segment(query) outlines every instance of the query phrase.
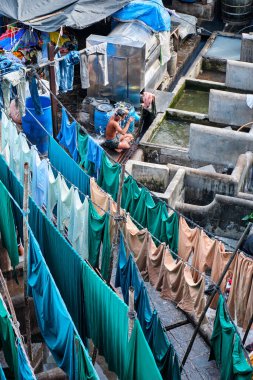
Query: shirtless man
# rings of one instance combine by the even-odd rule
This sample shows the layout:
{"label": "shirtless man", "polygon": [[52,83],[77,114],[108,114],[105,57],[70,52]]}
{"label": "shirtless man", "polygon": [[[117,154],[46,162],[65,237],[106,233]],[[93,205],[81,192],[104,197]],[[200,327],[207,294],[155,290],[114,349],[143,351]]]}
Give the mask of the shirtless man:
{"label": "shirtless man", "polygon": [[[121,152],[123,149],[127,149],[131,148],[129,142],[133,140],[133,136],[132,134],[128,134],[126,133],[128,129],[130,124],[134,119],[133,117],[130,117],[123,130],[120,126],[119,122],[124,119],[125,115],[126,117],[126,112],[122,109],[118,109],[115,113],[110,119],[106,127],[106,140],[104,144],[107,148],[113,149],[117,151],[117,152]],[[122,135],[119,139],[118,134]]]}

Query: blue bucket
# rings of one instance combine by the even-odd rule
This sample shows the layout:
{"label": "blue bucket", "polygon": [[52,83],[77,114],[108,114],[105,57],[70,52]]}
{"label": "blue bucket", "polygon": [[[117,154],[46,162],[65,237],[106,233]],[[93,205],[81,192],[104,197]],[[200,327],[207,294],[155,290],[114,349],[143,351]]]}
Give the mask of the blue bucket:
{"label": "blue bucket", "polygon": [[109,104],[100,104],[95,108],[94,117],[94,125],[96,133],[99,134],[104,135],[105,133],[106,127],[108,123],[111,116],[113,115],[114,111],[113,107]]}
{"label": "blue bucket", "polygon": [[[26,100],[26,108],[32,113],[30,114],[27,110],[25,115],[22,119],[22,127],[24,132],[27,136],[28,140],[33,144],[37,146],[38,151],[42,154],[47,154],[48,150],[49,136],[48,134],[52,135],[52,124],[51,103],[50,98],[45,96],[40,96],[41,105],[44,113],[41,115],[36,114],[33,104],[32,98],[29,96]],[[41,127],[39,123],[41,123],[46,130],[46,131]]]}

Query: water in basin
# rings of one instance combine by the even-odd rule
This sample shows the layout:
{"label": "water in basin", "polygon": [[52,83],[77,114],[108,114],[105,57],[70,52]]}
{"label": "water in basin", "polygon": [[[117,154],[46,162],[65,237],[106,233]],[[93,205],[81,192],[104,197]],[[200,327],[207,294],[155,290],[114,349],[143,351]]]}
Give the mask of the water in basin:
{"label": "water in basin", "polygon": [[208,114],[209,98],[209,92],[189,89],[185,89],[177,102],[173,107],[173,108],[192,112]]}
{"label": "water in basin", "polygon": [[150,142],[156,144],[160,144],[173,146],[188,147],[189,143],[190,124],[184,121],[168,119],[164,119],[158,127],[155,132],[151,137]]}

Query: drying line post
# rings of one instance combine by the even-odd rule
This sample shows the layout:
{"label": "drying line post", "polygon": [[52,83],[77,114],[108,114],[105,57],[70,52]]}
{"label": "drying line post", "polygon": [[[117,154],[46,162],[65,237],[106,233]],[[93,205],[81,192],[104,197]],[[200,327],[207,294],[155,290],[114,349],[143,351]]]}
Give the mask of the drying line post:
{"label": "drying line post", "polygon": [[202,313],[196,326],[193,334],[186,351],[181,364],[181,372],[182,370],[184,365],[189,355],[196,337],[202,322],[205,316],[207,311],[211,304],[223,280],[231,264],[235,258],[242,243],[245,237],[251,226],[251,223],[248,223],[248,224],[235,248],[235,249],[225,267],[219,279],[215,288],[212,293],[208,299],[205,307]]}
{"label": "drying line post", "polygon": [[129,288],[129,307],[128,316],[129,320],[128,325],[128,340],[130,340],[132,333],[136,316],[136,313],[134,309],[134,288],[135,287],[131,286]]}
{"label": "drying line post", "polygon": [[[58,134],[57,119],[57,102],[54,96],[56,96],[56,86],[55,71],[55,67],[54,62],[49,64],[49,76],[50,90],[51,90],[50,94],[51,106],[52,114],[53,132],[53,136],[55,139]],[[52,43],[48,43],[48,56],[50,61],[54,61],[55,51],[55,47]]]}
{"label": "drying line post", "polygon": [[118,248],[119,228],[119,224],[124,218],[121,214],[121,204],[122,192],[125,174],[125,164],[122,164],[121,171],[119,187],[117,198],[117,209],[115,217],[115,230],[112,244],[110,260],[110,264],[108,276],[107,280],[107,284],[110,284],[113,267],[113,263],[116,252],[117,254]]}
{"label": "drying line post", "polygon": [[31,362],[32,360],[32,351],[31,334],[30,315],[30,311],[29,298],[27,294],[27,278],[28,256],[29,243],[28,230],[28,215],[29,207],[28,209],[29,189],[29,166],[27,162],[24,165],[24,182],[23,205],[23,210],[25,214],[23,217],[23,228],[24,250],[24,267],[23,271],[24,289],[25,311],[25,325],[26,329],[27,347],[28,356]]}

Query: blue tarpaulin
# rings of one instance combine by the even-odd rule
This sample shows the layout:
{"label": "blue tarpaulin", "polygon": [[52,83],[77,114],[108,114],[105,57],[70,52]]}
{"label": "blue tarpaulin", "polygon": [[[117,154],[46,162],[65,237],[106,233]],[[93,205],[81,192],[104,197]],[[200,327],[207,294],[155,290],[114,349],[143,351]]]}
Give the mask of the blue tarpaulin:
{"label": "blue tarpaulin", "polygon": [[171,23],[170,20],[170,16],[167,10],[163,5],[162,0],[134,0],[123,8],[115,13],[111,16],[116,20],[122,22],[139,21],[150,27],[153,31],[158,32],[169,31]]}

